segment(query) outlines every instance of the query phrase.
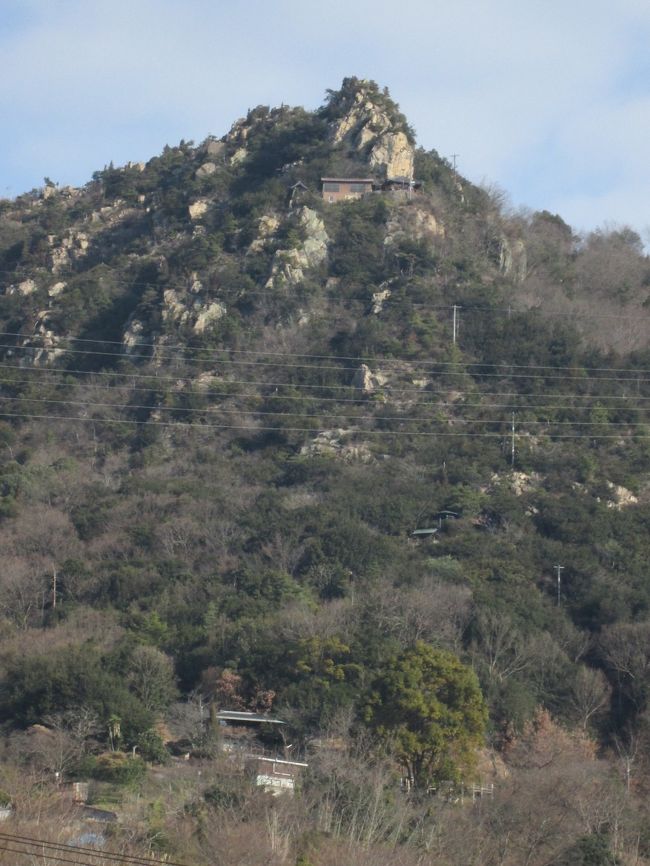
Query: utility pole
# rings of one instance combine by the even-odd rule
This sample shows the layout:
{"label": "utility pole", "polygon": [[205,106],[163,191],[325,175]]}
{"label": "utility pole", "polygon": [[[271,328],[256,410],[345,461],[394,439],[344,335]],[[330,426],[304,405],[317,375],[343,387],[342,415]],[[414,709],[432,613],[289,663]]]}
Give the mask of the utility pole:
{"label": "utility pole", "polygon": [[560,607],[561,601],[561,573],[565,567],[560,565],[553,566],[557,573],[557,606]]}
{"label": "utility pole", "polygon": [[515,414],[513,411],[511,421],[511,468],[514,469],[515,459]]}
{"label": "utility pole", "polygon": [[453,345],[456,345],[457,341],[458,327],[458,310],[460,309],[459,305],[455,304],[453,306]]}
{"label": "utility pole", "polygon": [[451,156],[453,164],[453,169],[455,176],[457,172],[456,168],[457,164],[457,157],[461,154],[453,153]]}

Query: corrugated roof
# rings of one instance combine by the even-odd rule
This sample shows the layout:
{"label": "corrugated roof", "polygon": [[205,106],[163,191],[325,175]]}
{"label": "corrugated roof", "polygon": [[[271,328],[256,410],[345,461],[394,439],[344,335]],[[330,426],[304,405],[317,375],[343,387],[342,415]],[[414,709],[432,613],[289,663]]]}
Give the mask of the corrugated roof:
{"label": "corrugated roof", "polygon": [[284,725],[285,722],[262,715],[247,711],[233,711],[223,710],[217,712],[217,719],[225,721],[237,721],[269,724]]}
{"label": "corrugated roof", "polygon": [[371,184],[375,182],[373,178],[361,178],[339,177],[322,177],[320,182],[359,183],[367,183]]}
{"label": "corrugated roof", "polygon": [[293,761],[264,756],[252,756],[257,760],[261,762],[266,762],[283,765],[291,766],[306,767],[310,766],[304,762]]}

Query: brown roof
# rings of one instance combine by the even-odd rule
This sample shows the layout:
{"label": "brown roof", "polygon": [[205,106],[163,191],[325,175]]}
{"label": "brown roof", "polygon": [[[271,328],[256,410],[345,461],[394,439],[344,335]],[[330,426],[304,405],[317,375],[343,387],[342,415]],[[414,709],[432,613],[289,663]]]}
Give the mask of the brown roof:
{"label": "brown roof", "polygon": [[373,178],[361,178],[339,177],[322,177],[320,182],[333,182],[356,183],[369,183],[371,184],[375,182]]}

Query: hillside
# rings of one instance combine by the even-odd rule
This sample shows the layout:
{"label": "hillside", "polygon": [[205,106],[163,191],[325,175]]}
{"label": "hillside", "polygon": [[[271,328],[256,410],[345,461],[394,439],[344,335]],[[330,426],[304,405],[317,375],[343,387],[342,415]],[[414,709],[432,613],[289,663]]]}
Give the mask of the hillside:
{"label": "hillside", "polygon": [[[647,419],[650,263],[635,232],[622,227],[579,238],[557,214],[510,212],[500,192],[475,187],[435,152],[416,147],[415,134],[387,91],[351,77],[317,109],[256,107],[221,138],[169,147],[145,164],[103,168],[80,190],[52,184],[0,205],[0,545],[0,712],[5,738],[0,785],[16,808],[7,832],[58,839],[63,813],[53,778],[111,780],[121,820],[112,850],[163,854],[189,864],[206,862],[221,847],[220,863],[441,863],[650,863],[647,809],[650,672],[650,429]],[[309,765],[299,797],[265,798],[234,773],[201,725],[216,708],[271,713],[288,723],[294,750]],[[105,765],[133,749],[156,766],[169,760],[164,741],[190,739],[203,776],[177,764],[118,771]],[[425,791],[442,783],[495,785],[485,803],[455,807]],[[321,194],[321,178],[373,179],[374,193],[332,204]],[[413,741],[403,736],[418,703],[417,737],[439,736],[432,761],[413,761]],[[442,709],[418,706],[432,671],[448,685]],[[405,773],[415,787],[410,796],[399,791]],[[50,818],[38,830],[44,796]]]}

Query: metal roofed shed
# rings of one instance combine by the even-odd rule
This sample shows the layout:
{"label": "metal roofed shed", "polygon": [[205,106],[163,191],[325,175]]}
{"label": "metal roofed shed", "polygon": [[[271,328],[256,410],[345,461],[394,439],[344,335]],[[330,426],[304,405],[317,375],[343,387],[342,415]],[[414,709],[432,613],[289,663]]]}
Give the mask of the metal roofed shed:
{"label": "metal roofed shed", "polygon": [[283,721],[266,716],[247,711],[238,711],[222,710],[217,712],[216,717],[221,722],[233,724],[250,725],[248,724],[257,725],[261,724],[280,725],[285,725]]}
{"label": "metal roofed shed", "polygon": [[460,519],[461,515],[459,512],[452,511],[447,509],[443,509],[433,516],[438,520],[438,526],[441,530],[443,524],[443,520],[445,521],[449,519]]}
{"label": "metal roofed shed", "polygon": [[387,192],[403,192],[409,194],[420,191],[422,187],[422,182],[418,181],[406,176],[400,176],[396,177],[389,177],[382,183],[381,190]]}
{"label": "metal roofed shed", "polygon": [[213,717],[217,723],[222,743],[221,747],[223,751],[239,751],[243,749],[247,751],[262,746],[277,749],[283,741],[282,733],[286,730],[286,723],[278,718],[250,711],[224,709],[216,712]]}
{"label": "metal roofed shed", "polygon": [[413,530],[411,533],[411,537],[428,537],[438,533],[439,529],[438,527],[434,528],[425,528]]}

